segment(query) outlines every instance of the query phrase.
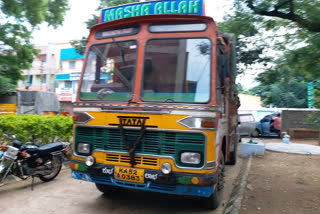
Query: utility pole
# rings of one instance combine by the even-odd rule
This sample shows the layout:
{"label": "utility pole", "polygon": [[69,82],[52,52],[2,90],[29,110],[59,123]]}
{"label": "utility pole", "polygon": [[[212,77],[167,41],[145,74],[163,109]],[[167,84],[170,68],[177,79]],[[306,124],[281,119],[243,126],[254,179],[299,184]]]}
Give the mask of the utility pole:
{"label": "utility pole", "polygon": [[51,83],[50,85],[51,81],[51,54],[52,56],[51,49],[51,45],[49,42],[48,44],[46,56],[46,85],[47,91],[51,91]]}

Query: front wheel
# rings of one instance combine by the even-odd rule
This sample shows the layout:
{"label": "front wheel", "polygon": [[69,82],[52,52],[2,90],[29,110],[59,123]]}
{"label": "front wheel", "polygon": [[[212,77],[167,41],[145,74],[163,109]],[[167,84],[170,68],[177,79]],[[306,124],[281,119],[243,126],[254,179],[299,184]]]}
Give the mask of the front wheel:
{"label": "front wheel", "polygon": [[7,167],[5,165],[1,164],[0,165],[0,184],[4,181],[7,175]]}
{"label": "front wheel", "polygon": [[224,160],[224,156],[222,152],[220,152],[220,160],[218,170],[218,181],[216,185],[215,186],[213,194],[208,198],[203,199],[204,204],[206,208],[211,210],[216,209],[219,205],[222,199],[222,194],[224,186],[224,168],[225,164]]}
{"label": "front wheel", "polygon": [[14,164],[14,160],[2,159],[0,163],[0,184],[3,183],[6,178],[10,173],[11,175],[11,169]]}
{"label": "front wheel", "polygon": [[62,167],[62,157],[60,156],[54,156],[52,155],[47,161],[45,164],[51,164],[52,170],[52,172],[50,174],[46,175],[39,175],[39,179],[43,181],[44,182],[48,182],[54,179],[59,174]]}

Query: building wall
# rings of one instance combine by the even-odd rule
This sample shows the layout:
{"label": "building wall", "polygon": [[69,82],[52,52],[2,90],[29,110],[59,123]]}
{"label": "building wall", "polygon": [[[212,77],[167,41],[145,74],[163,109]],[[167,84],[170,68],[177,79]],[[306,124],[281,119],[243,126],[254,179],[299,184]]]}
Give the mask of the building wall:
{"label": "building wall", "polygon": [[61,49],[60,58],[60,62],[61,74],[57,74],[56,77],[56,82],[55,84],[56,90],[55,90],[58,97],[59,101],[64,102],[64,106],[68,106],[68,112],[70,112],[70,106],[66,105],[66,102],[71,102],[75,101],[77,91],[78,87],[78,82],[80,78],[80,74],[82,69],[84,56],[77,53],[76,52],[74,48],[64,48],[66,49]]}
{"label": "building wall", "polygon": [[320,110],[315,110],[309,109],[311,110],[305,109],[306,110],[300,109],[302,110],[296,109],[292,110],[282,110],[281,116],[282,118],[282,131],[287,132],[289,131],[289,129],[299,128],[312,129],[316,129],[317,127],[315,125],[308,123],[307,118],[315,114],[315,112],[318,112],[320,115]]}
{"label": "building wall", "polygon": [[[30,69],[24,70],[22,76],[24,76],[24,80],[18,82],[18,90],[24,90],[28,88],[32,90],[49,91],[54,91],[55,75],[62,72],[60,67],[60,55],[61,49],[70,48],[72,44],[68,43],[59,43],[57,44],[51,44],[44,46],[39,46],[35,48],[40,51],[39,55],[34,60]],[[48,70],[47,65],[47,55],[49,52],[51,56],[50,61],[50,70]],[[50,85],[48,89],[47,79],[49,72],[51,75],[50,81]],[[32,75],[32,83],[30,79]]]}
{"label": "building wall", "polygon": [[[65,60],[61,61],[61,68],[64,74],[65,73],[71,73],[78,72],[80,73],[82,69],[83,64],[83,60],[81,59],[72,59],[70,60]],[[74,63],[74,67],[72,67],[72,63]]]}
{"label": "building wall", "polygon": [[[75,99],[83,63],[84,56],[77,54],[75,50],[70,43],[59,43],[57,44],[50,44],[46,46],[39,46],[35,48],[39,50],[39,55],[34,60],[30,69],[23,71],[24,80],[19,81],[17,89],[20,90],[51,91],[56,93],[59,101],[64,104],[65,108],[63,109],[71,113],[73,112],[72,107],[72,103]],[[47,54],[50,54],[50,69],[47,68]],[[50,84],[47,84],[49,79],[50,79]]]}
{"label": "building wall", "polygon": [[239,94],[240,104],[241,104],[240,109],[244,110],[252,108],[261,107],[261,97],[257,96],[248,95],[244,94]]}

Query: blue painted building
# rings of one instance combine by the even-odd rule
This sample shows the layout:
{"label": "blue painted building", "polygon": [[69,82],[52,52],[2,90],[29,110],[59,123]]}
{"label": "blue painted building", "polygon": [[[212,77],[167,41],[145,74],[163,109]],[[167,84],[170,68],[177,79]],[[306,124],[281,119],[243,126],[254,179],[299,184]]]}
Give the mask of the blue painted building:
{"label": "blue painted building", "polygon": [[76,94],[78,87],[78,83],[80,76],[83,64],[84,55],[81,55],[76,52],[75,48],[68,48],[64,49],[61,49],[60,56],[60,66],[61,74],[56,74],[55,83],[55,90],[59,101],[65,104],[63,106],[67,108],[66,111],[70,112],[70,108],[69,105],[72,106],[72,102],[75,101]]}

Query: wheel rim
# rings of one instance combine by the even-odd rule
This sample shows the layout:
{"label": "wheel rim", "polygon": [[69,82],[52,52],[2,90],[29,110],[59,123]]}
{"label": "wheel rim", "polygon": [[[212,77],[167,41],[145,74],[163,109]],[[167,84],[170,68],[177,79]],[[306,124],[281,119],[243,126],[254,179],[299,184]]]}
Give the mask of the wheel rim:
{"label": "wheel rim", "polygon": [[53,168],[51,173],[47,175],[41,176],[46,179],[51,179],[51,178],[56,176],[58,172],[59,173],[60,172],[61,164],[59,160],[58,160],[57,160],[52,159],[47,161],[50,161]]}

